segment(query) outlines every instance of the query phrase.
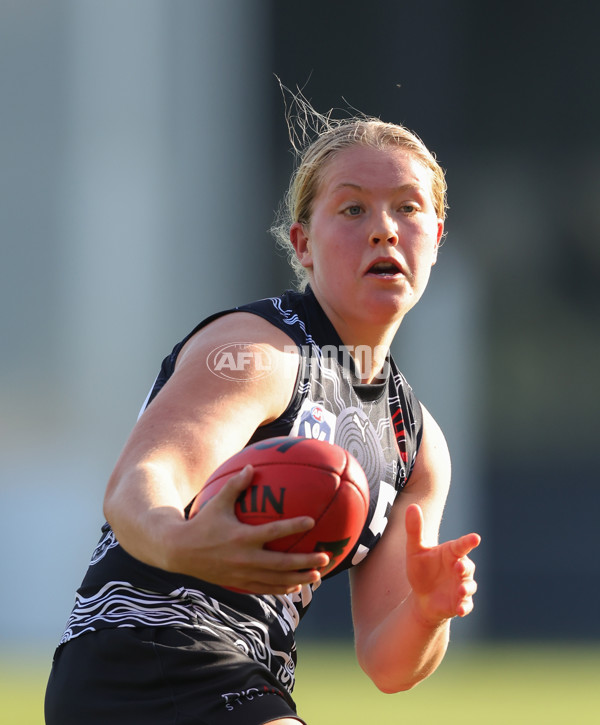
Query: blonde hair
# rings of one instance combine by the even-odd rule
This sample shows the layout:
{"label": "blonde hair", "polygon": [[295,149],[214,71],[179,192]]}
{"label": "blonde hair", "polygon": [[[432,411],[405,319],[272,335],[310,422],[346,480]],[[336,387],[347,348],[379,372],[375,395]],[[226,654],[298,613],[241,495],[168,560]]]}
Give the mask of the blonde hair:
{"label": "blonde hair", "polygon": [[291,142],[296,158],[296,166],[292,174],[289,186],[271,230],[277,244],[285,253],[296,276],[298,289],[304,289],[308,282],[307,270],[299,263],[289,237],[290,226],[296,221],[309,226],[311,219],[313,202],[318,192],[325,168],[341,151],[356,145],[361,145],[381,149],[391,146],[398,147],[407,151],[432,172],[432,196],[437,217],[445,220],[447,205],[447,188],[444,171],[420,138],[402,125],[384,122],[377,118],[359,114],[346,118],[332,119],[333,109],[323,116],[314,110],[301,93],[294,94],[282,87],[282,92],[291,94],[292,104],[286,107],[286,118]]}

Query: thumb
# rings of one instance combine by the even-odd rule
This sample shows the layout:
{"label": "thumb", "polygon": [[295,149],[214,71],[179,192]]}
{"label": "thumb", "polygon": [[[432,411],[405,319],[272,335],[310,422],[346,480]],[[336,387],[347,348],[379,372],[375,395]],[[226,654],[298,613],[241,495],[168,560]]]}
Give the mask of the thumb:
{"label": "thumb", "polygon": [[424,523],[423,514],[421,508],[418,504],[412,504],[407,507],[405,515],[405,526],[407,535],[406,546],[406,551],[408,555],[420,552],[423,548],[423,533]]}
{"label": "thumb", "polygon": [[249,485],[252,480],[254,473],[254,469],[249,463],[243,469],[232,475],[216,494],[209,500],[225,509],[229,510],[233,509],[237,500]]}

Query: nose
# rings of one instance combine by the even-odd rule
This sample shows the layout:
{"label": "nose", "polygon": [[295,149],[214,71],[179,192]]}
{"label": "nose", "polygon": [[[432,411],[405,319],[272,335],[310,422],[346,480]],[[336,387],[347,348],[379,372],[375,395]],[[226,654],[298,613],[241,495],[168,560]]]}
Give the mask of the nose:
{"label": "nose", "polygon": [[386,242],[395,247],[398,243],[398,237],[397,226],[394,220],[386,213],[382,213],[378,218],[376,223],[374,225],[369,238],[369,244],[372,246],[377,246],[382,242]]}

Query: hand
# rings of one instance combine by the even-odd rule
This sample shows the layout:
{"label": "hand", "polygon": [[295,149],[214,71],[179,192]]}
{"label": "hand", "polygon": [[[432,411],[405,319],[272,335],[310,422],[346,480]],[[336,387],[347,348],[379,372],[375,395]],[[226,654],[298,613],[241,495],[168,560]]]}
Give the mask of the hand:
{"label": "hand", "polygon": [[407,576],[412,589],[418,616],[427,624],[437,624],[446,619],[456,616],[464,617],[473,610],[473,596],[478,588],[474,579],[475,564],[466,556],[480,543],[480,536],[474,533],[431,547],[423,545],[423,516],[420,506],[413,504],[407,508],[405,522],[407,536],[406,551]]}
{"label": "hand", "polygon": [[188,521],[180,532],[183,538],[178,544],[180,556],[186,560],[186,572],[215,584],[257,594],[283,594],[301,590],[301,585],[316,582],[320,579],[319,569],[329,564],[329,556],[323,552],[303,554],[275,552],[264,549],[266,543],[286,536],[307,531],[315,525],[311,517],[299,517],[258,525],[243,524],[237,518],[234,511],[236,500],[252,481],[253,471],[251,466],[247,466],[233,478]]}

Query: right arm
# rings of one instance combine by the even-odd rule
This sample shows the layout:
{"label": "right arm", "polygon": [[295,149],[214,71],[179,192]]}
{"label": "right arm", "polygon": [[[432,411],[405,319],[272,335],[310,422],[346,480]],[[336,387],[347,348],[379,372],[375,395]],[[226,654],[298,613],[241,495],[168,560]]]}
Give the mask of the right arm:
{"label": "right arm", "polygon": [[[192,520],[185,519],[184,509],[218,466],[245,446],[257,428],[276,419],[286,409],[293,392],[298,366],[298,354],[289,352],[291,340],[282,332],[258,316],[248,313],[232,313],[213,322],[189,340],[179,355],[174,373],[137,422],[109,481],[104,502],[104,513],[120,543],[131,555],[152,566],[197,577],[218,585],[231,586],[256,593],[284,593],[296,590],[303,584],[318,581],[318,569],[328,562],[325,554],[289,554],[264,550],[267,541],[310,529],[313,520],[303,517],[256,526],[241,524],[234,514],[234,502],[251,481],[252,471],[239,472]],[[269,351],[275,372],[264,377],[241,381],[224,379],[213,374],[207,367],[208,355],[217,347],[235,340],[248,341],[249,352],[258,343]]]}

